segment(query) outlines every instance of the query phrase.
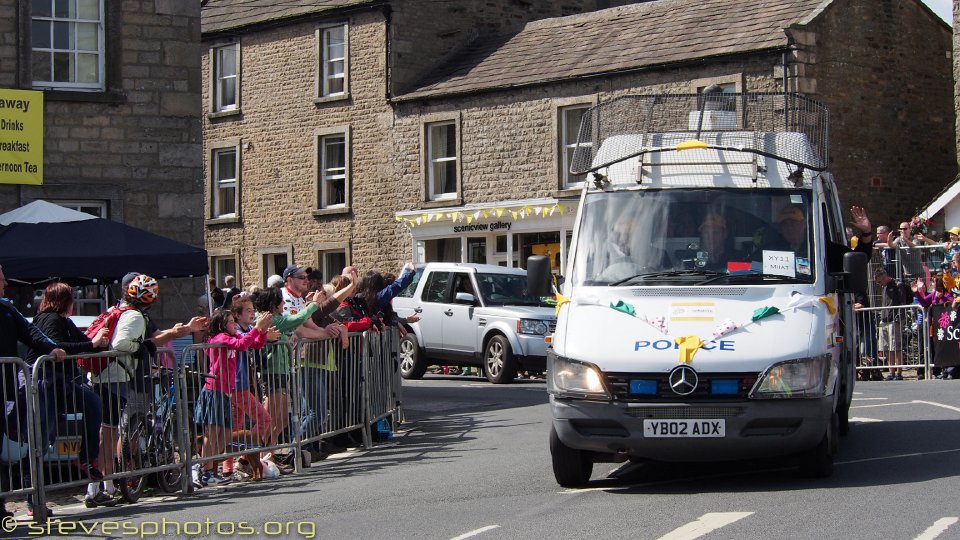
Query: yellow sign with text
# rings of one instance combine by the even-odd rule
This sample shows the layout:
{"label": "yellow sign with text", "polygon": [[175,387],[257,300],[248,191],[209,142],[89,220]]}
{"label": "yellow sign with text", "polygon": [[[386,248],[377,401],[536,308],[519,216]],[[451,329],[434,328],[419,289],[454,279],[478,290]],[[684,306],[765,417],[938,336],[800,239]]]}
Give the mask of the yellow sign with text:
{"label": "yellow sign with text", "polygon": [[43,142],[44,138],[43,113],[43,92],[26,90],[0,89],[0,184],[26,184],[39,185],[43,183]]}

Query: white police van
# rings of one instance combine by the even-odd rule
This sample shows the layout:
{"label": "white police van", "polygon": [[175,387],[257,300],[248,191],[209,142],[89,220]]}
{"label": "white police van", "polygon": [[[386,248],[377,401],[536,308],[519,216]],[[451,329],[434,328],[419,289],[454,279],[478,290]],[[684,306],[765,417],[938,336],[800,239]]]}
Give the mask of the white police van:
{"label": "white police van", "polygon": [[[554,474],[562,486],[579,486],[589,482],[594,462],[648,461],[710,461],[783,456],[796,456],[803,472],[815,477],[831,475],[837,435],[845,432],[854,382],[856,328],[850,293],[866,290],[866,257],[845,248],[844,225],[834,179],[826,171],[828,111],[815,101],[793,94],[705,94],[698,95],[621,97],[594,107],[584,117],[571,171],[576,174],[589,173],[582,193],[565,282],[560,290],[557,326],[548,355],[548,383],[553,418],[550,443]],[[547,263],[532,257],[528,267],[533,295],[546,290]]]}

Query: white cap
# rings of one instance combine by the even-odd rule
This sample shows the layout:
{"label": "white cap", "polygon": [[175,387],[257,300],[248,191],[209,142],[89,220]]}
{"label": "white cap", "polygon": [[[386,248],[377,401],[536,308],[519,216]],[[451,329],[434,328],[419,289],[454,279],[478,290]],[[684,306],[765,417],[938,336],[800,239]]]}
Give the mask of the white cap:
{"label": "white cap", "polygon": [[283,286],[284,282],[283,278],[279,275],[275,274],[269,277],[267,281],[267,287],[279,287]]}

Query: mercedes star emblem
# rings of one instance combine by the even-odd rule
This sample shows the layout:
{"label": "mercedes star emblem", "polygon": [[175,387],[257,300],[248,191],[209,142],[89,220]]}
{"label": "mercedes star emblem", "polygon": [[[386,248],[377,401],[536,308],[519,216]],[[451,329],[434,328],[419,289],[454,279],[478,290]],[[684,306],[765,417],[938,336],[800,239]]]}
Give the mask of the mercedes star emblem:
{"label": "mercedes star emblem", "polygon": [[691,367],[687,365],[680,365],[673,369],[669,375],[669,384],[672,391],[676,394],[683,396],[691,394],[696,390],[698,383],[698,376],[695,370]]}

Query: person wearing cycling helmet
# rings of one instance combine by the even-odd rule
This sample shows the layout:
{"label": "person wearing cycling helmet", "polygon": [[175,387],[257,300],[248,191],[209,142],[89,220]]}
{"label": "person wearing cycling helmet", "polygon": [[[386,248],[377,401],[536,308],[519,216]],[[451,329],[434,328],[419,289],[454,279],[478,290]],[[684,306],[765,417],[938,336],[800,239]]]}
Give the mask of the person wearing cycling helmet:
{"label": "person wearing cycling helmet", "polygon": [[[148,354],[146,347],[148,319],[145,313],[159,296],[159,285],[155,279],[145,274],[138,274],[130,280],[124,291],[124,297],[118,307],[122,311],[111,339],[110,349],[123,353],[97,375],[91,375],[91,381],[103,404],[103,418],[100,434],[101,442],[98,462],[105,476],[113,472],[114,455],[122,425],[135,414],[146,414],[150,411],[151,402],[146,386],[145,377],[149,377],[150,369],[149,362],[141,362]],[[99,482],[89,483],[84,503],[88,507],[116,505],[114,496],[116,489],[113,482],[105,482],[105,493],[101,492]]]}

